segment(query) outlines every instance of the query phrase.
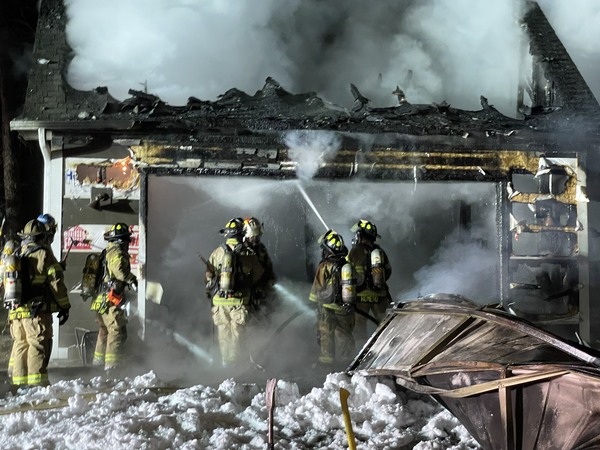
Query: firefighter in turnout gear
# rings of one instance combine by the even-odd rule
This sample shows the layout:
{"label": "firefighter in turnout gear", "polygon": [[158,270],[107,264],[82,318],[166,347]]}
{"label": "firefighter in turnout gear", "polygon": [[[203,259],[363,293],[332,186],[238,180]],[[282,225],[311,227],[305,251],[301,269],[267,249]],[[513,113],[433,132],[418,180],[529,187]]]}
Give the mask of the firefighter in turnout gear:
{"label": "firefighter in turnout gear", "polygon": [[95,320],[99,327],[99,331],[93,359],[93,364],[104,368],[108,373],[122,365],[124,343],[127,337],[127,319],[124,307],[126,300],[125,289],[128,287],[137,291],[137,278],[131,273],[130,258],[128,251],[131,235],[128,225],[121,223],[116,223],[105,232],[104,237],[108,244],[102,257],[103,274],[99,292],[92,302],[90,309],[96,313]]}
{"label": "firefighter in turnout gear", "polygon": [[[53,332],[52,313],[58,312],[59,324],[64,324],[69,316],[70,303],[64,281],[62,268],[45,242],[48,231],[46,225],[36,220],[30,220],[19,234],[21,245],[16,252],[15,267],[5,267],[5,287],[4,304],[9,310],[10,331],[13,339],[12,358],[12,384],[17,385],[49,385],[47,368],[51,353]],[[10,280],[12,271],[15,278]]]}
{"label": "firefighter in turnout gear", "polygon": [[[348,258],[356,270],[357,286],[357,310],[371,315],[380,322],[385,315],[386,309],[391,305],[387,282],[391,274],[392,269],[386,254],[375,242],[379,236],[375,224],[367,220],[362,219],[352,226],[351,230],[356,234]],[[360,343],[367,340],[367,318],[357,313],[355,329],[355,337]]]}
{"label": "firefighter in turnout gear", "polygon": [[261,241],[263,230],[261,223],[254,217],[244,219],[243,232],[243,240],[244,246],[248,247],[255,252],[260,263],[263,269],[263,274],[259,280],[254,284],[252,295],[252,307],[258,312],[266,316],[270,313],[274,305],[270,304],[273,298],[272,291],[276,280],[274,273],[272,261],[265,246]]}
{"label": "firefighter in turnout gear", "polygon": [[214,250],[210,256],[205,275],[207,294],[212,303],[211,313],[217,336],[223,367],[230,367],[245,362],[243,345],[252,300],[251,296],[256,283],[262,278],[264,270],[254,250],[247,246],[243,246],[243,219],[239,218],[230,219],[220,232],[225,238],[225,242]]}
{"label": "firefighter in turnout gear", "polygon": [[320,350],[319,360],[320,364],[347,363],[353,357],[355,350],[355,344],[353,333],[355,322],[355,314],[354,310],[356,298],[354,271],[351,264],[347,260],[348,250],[344,244],[342,236],[330,229],[318,239],[322,252],[322,258],[318,266],[310,293],[309,299],[317,305],[317,327]]}

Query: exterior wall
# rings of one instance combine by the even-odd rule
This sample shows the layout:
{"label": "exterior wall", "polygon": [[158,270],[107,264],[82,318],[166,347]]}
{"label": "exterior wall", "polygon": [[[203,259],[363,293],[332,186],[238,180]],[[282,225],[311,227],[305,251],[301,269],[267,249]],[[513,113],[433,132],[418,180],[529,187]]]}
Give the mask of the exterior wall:
{"label": "exterior wall", "polygon": [[[71,250],[66,273],[67,285],[72,288],[79,282],[86,255],[91,251],[100,251],[103,245],[102,230],[116,221],[139,226],[140,243],[137,249],[141,269],[137,274],[142,288],[138,295],[138,302],[130,302],[131,313],[140,319],[131,322],[142,327],[137,334],[143,337],[146,313],[146,297],[144,292],[146,231],[149,203],[147,181],[150,175],[236,176],[241,183],[249,174],[276,180],[295,179],[298,166],[289,156],[287,151],[275,148],[257,149],[170,147],[113,144],[91,150],[80,148],[52,148],[52,154],[49,211],[61,219],[62,243],[55,243],[55,253],[65,252],[73,239],[79,241]],[[581,221],[587,221],[585,174],[578,166],[576,154],[568,153],[569,160],[547,159],[559,166],[564,162],[569,167],[564,190],[548,192],[540,189],[536,180],[531,190],[515,189],[513,174],[525,174],[535,180],[542,154],[515,150],[488,150],[475,153],[445,150],[421,156],[412,151],[389,148],[368,152],[350,148],[341,150],[335,158],[320,165],[315,177],[321,180],[337,179],[398,182],[410,180],[416,184],[418,180],[439,181],[483,181],[501,183],[512,190],[503,195],[514,205],[535,205],[538,201],[551,199],[563,205],[575,205]],[[512,279],[511,257],[533,256],[525,250],[525,255],[513,254],[513,238],[518,234],[540,239],[547,231],[578,235],[578,240],[564,256],[577,267],[582,286],[571,293],[578,311],[587,316],[582,321],[580,315],[569,317],[565,327],[555,321],[546,326],[571,339],[575,329],[586,339],[593,342],[597,340],[591,328],[589,318],[597,308],[589,296],[587,260],[587,223],[575,230],[571,222],[560,225],[561,230],[549,229],[534,216],[517,225],[511,224],[501,230],[509,235],[503,242],[510,246],[506,252],[499,251],[498,258],[508,258],[503,273],[500,299],[507,307],[517,290],[510,283],[522,283],[536,295],[542,292],[531,282]],[[75,292],[71,295],[73,314],[67,326],[60,329],[54,358],[73,359],[75,355],[65,351],[75,344],[75,328],[94,329],[93,315]],[[109,194],[110,200],[100,201],[98,210],[88,207],[103,194]],[[511,209],[498,208],[497,214],[513,213]],[[125,170],[128,176],[117,178],[119,170]],[[543,262],[544,256],[533,255],[536,262]],[[518,304],[527,314],[528,304]],[[560,311],[550,308],[547,315]],[[548,306],[543,301],[537,305]],[[63,198],[57,205],[56,198]]]}
{"label": "exterior wall", "polygon": [[[62,328],[55,324],[55,337],[52,358],[58,360],[75,360],[80,357],[74,347],[76,343],[76,329],[96,330],[93,313],[89,310],[90,304],[81,300],[78,287],[86,257],[90,252],[100,252],[106,245],[102,235],[108,226],[117,222],[124,222],[132,228],[133,236],[130,251],[132,255],[132,269],[137,276],[138,269],[139,227],[139,175],[128,158],[129,154],[126,147],[116,145],[92,153],[75,150],[52,150],[52,169],[49,189],[51,202],[48,209],[59,221],[60,232],[54,242],[54,254],[64,256],[69,251],[65,276],[72,308],[69,321]],[[99,209],[93,209],[90,205],[97,196],[107,192],[113,200],[99,202]],[[130,314],[135,314],[137,301],[129,302]],[[115,173],[126,171],[127,176],[116,178]],[[99,172],[103,175],[96,178],[92,176]]]}

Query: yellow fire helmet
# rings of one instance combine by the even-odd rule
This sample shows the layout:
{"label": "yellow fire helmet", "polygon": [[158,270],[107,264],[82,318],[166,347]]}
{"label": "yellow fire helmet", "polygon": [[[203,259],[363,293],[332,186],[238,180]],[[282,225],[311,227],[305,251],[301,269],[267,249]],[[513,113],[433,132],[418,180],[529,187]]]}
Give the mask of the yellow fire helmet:
{"label": "yellow fire helmet", "polygon": [[377,232],[377,227],[373,223],[369,221],[364,219],[360,219],[359,221],[352,226],[351,231],[357,233],[365,235],[375,240],[376,238],[381,237]]}
{"label": "yellow fire helmet", "polygon": [[318,242],[322,248],[334,255],[339,256],[345,256],[348,252],[343,240],[342,236],[338,234],[335,230],[330,229],[323,235],[319,238]]}
{"label": "yellow fire helmet", "polygon": [[120,241],[129,242],[131,239],[131,233],[127,224],[123,223],[116,223],[109,228],[104,234],[104,239],[108,241]]}
{"label": "yellow fire helmet", "polygon": [[244,222],[242,218],[233,218],[227,222],[224,228],[222,228],[219,232],[228,238],[231,237],[242,235],[243,232]]}

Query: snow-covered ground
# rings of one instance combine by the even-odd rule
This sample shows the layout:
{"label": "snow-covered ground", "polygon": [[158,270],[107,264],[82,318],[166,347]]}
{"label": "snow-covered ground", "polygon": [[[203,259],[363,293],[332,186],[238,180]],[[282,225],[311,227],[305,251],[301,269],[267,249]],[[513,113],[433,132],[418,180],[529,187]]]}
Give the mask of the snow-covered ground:
{"label": "snow-covered ground", "polygon": [[[132,449],[158,450],[163,449],[268,449],[268,417],[265,394],[265,384],[239,382],[229,377],[217,386],[195,385],[183,388],[170,388],[151,371],[142,375],[121,380],[110,380],[100,376],[58,381],[45,388],[34,388],[5,396],[0,402],[0,436],[2,449]],[[479,449],[478,444],[451,414],[428,398],[398,390],[391,379],[367,378],[358,374],[332,373],[327,375],[322,385],[314,387],[303,395],[297,383],[278,379],[276,390],[274,416],[275,449],[343,449],[348,447],[340,403],[339,389],[344,388],[350,392],[348,403],[358,449]]]}

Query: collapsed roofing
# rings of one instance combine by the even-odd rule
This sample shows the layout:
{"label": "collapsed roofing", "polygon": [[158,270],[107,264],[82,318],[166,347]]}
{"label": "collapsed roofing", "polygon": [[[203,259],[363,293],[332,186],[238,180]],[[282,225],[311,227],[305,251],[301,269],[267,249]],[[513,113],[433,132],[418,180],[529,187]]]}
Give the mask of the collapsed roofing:
{"label": "collapsed roofing", "polygon": [[465,143],[454,142],[453,146],[470,147],[469,138],[486,141],[492,138],[493,144],[517,142],[522,146],[535,135],[559,132],[590,138],[600,135],[600,107],[563,46],[537,4],[532,2],[523,22],[523,27],[530,40],[530,51],[533,57],[532,78],[520,88],[532,99],[532,106],[519,105],[521,119],[507,117],[494,108],[492,100],[480,95],[482,110],[468,111],[455,108],[443,100],[433,104],[412,104],[399,86],[393,93],[398,99],[398,106],[379,108],[362,95],[359,86],[348,86],[349,98],[355,98],[351,111],[326,102],[313,92],[294,94],[288,92],[274,79],[268,77],[262,89],[251,95],[233,88],[221,95],[217,101],[207,101],[191,97],[185,106],[171,106],[152,94],[134,90],[129,91],[131,97],[121,102],[114,99],[105,87],[99,87],[91,91],[77,91],[65,82],[70,50],[65,38],[66,17],[62,0],[45,0],[41,5],[34,58],[37,62],[31,73],[26,102],[22,115],[12,122],[12,128],[24,132],[40,126],[51,126],[55,129],[124,130],[133,135],[137,133],[167,135],[178,134],[193,141],[194,135],[205,133],[243,133],[279,132],[295,129],[328,130],[347,133],[394,134],[418,136],[439,136],[465,138]]}
{"label": "collapsed roofing", "polygon": [[399,385],[417,392],[431,395],[456,416],[485,449],[526,448],[597,448],[600,425],[597,419],[600,409],[600,361],[598,351],[563,340],[505,312],[499,305],[479,306],[462,297],[439,294],[396,305],[369,340],[349,368],[368,375],[393,375]]}

